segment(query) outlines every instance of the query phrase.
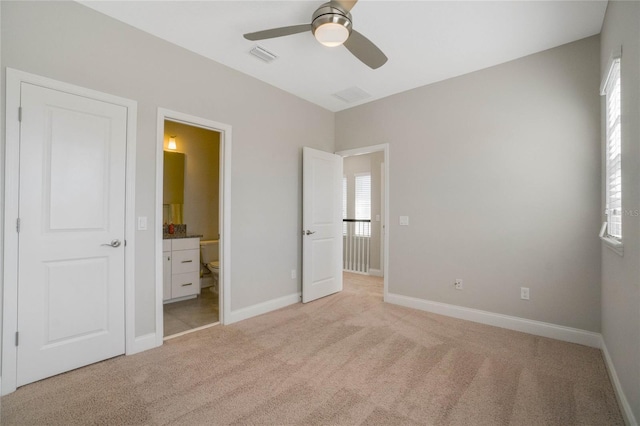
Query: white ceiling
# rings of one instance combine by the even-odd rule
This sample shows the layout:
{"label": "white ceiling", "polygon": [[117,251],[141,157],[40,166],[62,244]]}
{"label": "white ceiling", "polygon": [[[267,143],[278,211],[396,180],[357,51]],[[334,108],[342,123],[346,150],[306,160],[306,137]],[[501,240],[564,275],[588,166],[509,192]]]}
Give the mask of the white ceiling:
{"label": "white ceiling", "polygon": [[[114,18],[268,83],[332,111],[337,111],[397,93],[502,63],[600,33],[607,1],[588,0],[584,1],[400,1],[360,0],[352,10],[354,28],[375,43],[390,60],[378,70],[372,70],[352,56],[344,47],[328,48],[318,43],[310,32],[257,42],[278,56],[277,60],[268,64],[247,53],[257,44],[243,38],[242,34],[276,27],[309,23],[313,12],[324,1],[88,1],[83,4]],[[371,94],[369,99],[348,104],[332,94],[355,86]]]}

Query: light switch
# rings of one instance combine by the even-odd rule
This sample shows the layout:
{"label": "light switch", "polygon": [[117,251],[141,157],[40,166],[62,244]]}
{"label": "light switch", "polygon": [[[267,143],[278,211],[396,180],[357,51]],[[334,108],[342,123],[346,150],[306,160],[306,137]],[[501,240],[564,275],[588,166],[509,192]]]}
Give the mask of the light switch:
{"label": "light switch", "polygon": [[399,219],[399,225],[402,226],[409,226],[409,217],[407,216],[400,216]]}
{"label": "light switch", "polygon": [[138,217],[138,230],[147,230],[147,217],[146,217],[140,216],[142,217]]}

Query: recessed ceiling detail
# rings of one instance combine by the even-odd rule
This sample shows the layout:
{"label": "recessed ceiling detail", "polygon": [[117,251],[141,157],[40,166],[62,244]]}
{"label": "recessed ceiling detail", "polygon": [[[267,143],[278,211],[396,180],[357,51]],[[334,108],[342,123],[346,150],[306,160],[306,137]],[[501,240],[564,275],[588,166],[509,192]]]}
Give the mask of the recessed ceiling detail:
{"label": "recessed ceiling detail", "polygon": [[346,103],[352,103],[364,100],[371,97],[371,95],[362,89],[356,86],[351,87],[333,94],[333,96],[341,100]]}

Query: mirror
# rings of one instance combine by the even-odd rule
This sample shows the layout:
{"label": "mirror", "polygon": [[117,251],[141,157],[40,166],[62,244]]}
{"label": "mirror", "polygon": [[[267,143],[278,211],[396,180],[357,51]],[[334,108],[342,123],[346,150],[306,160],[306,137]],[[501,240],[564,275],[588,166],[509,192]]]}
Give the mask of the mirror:
{"label": "mirror", "polygon": [[164,151],[163,199],[163,223],[183,224],[184,187],[185,167],[185,154],[181,153]]}

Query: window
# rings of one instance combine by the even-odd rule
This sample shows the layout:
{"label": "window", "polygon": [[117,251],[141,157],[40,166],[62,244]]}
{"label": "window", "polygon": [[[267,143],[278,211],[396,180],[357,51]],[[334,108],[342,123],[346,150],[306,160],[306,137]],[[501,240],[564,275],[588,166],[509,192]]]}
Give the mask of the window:
{"label": "window", "polygon": [[621,247],[622,239],[622,196],[621,173],[621,96],[620,61],[619,56],[614,58],[606,78],[603,84],[602,93],[605,97],[605,123],[606,127],[605,160],[605,184],[606,220],[601,233],[601,237],[613,244]]}
{"label": "window", "polygon": [[[356,220],[360,219],[369,220],[371,219],[371,177],[370,173],[355,174],[355,218]],[[370,222],[356,222],[356,227],[355,234],[361,236],[370,236]]]}

